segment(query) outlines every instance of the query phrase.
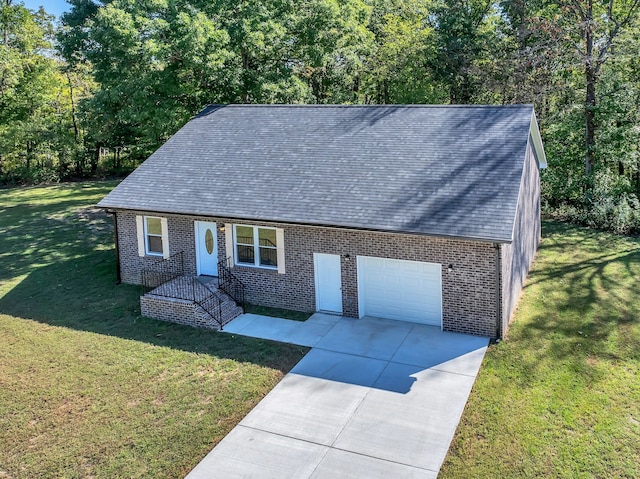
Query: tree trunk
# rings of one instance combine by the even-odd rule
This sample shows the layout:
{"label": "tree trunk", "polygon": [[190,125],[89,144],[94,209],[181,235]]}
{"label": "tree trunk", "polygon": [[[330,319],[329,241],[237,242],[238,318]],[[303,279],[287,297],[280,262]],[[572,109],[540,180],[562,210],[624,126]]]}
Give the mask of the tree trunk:
{"label": "tree trunk", "polygon": [[352,89],[353,95],[353,99],[354,103],[358,103],[358,94],[360,90],[360,78],[358,74],[354,77]]}
{"label": "tree trunk", "polygon": [[83,174],[83,172],[86,160],[85,155],[84,148],[82,152],[83,153],[77,152],[76,152],[74,156],[75,158],[75,175],[80,178]]}
{"label": "tree trunk", "polygon": [[[3,33],[3,41],[4,41],[3,45],[8,46],[9,41],[8,37],[9,35],[8,24],[7,22],[4,26]],[[12,0],[6,0],[3,2],[6,7],[10,7],[12,3]]]}
{"label": "tree trunk", "polygon": [[71,110],[72,123],[73,125],[75,142],[78,143],[79,141],[79,130],[77,124],[76,115],[74,94],[74,90],[70,75],[70,74],[67,70],[66,75],[70,94]]}
{"label": "tree trunk", "polygon": [[248,80],[249,62],[249,57],[247,53],[243,50],[241,54],[242,58],[243,78],[243,84],[244,88],[243,97],[243,103],[247,104],[251,103],[251,100],[249,92]]}
{"label": "tree trunk", "polygon": [[32,142],[31,140],[27,140],[26,145],[26,170],[29,171],[31,167],[32,152],[33,150]]}
{"label": "tree trunk", "polygon": [[594,26],[593,17],[593,1],[589,0],[585,15],[586,19],[584,27],[585,55],[585,71],[586,89],[585,108],[584,112],[585,118],[585,172],[588,176],[593,169],[595,141],[595,131],[596,127],[595,120],[596,94],[597,68],[596,62],[593,51],[594,47],[593,30]]}
{"label": "tree trunk", "polygon": [[93,160],[90,165],[91,175],[94,176],[97,170],[97,168],[99,161],[101,157],[101,149],[103,145],[100,141],[96,143],[95,153],[93,157]]}
{"label": "tree trunk", "polygon": [[588,176],[592,170],[594,162],[595,136],[596,125],[595,118],[596,96],[596,77],[590,64],[591,63],[587,63],[586,68],[586,84],[585,117],[585,172]]}
{"label": "tree trunk", "polygon": [[388,80],[384,80],[377,84],[377,104],[389,104],[389,84]]}

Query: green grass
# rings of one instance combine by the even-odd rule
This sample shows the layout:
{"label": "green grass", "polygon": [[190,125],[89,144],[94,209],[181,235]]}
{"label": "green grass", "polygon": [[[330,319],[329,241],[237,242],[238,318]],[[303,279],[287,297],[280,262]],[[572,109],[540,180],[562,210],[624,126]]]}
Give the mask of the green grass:
{"label": "green grass", "polygon": [[245,312],[259,315],[275,317],[304,322],[314,313],[303,312],[277,308],[249,304],[245,304]]}
{"label": "green grass", "polygon": [[[0,190],[0,478],[151,477],[158,478],[183,477],[281,378],[306,351],[302,348],[212,332],[140,318],[137,286],[115,285],[115,267],[110,220],[91,208],[115,183],[81,184]],[[507,339],[489,349],[441,474],[443,478],[598,477],[640,477],[640,240],[550,222],[544,223],[543,242]]]}
{"label": "green grass", "polygon": [[110,218],[91,207],[116,184],[107,182],[0,190],[0,478],[115,478],[182,478],[257,403],[306,352],[304,348],[190,328],[139,317],[139,286],[115,285],[115,259]]}
{"label": "green grass", "polygon": [[557,223],[544,223],[542,244],[506,341],[490,347],[439,478],[496,477],[501,478],[557,477],[640,478],[640,239],[623,237]]}

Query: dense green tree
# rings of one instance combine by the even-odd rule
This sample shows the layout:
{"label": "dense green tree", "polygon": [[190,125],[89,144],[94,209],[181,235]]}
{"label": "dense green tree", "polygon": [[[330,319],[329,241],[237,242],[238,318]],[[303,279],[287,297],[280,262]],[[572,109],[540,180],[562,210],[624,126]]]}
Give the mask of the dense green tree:
{"label": "dense green tree", "polygon": [[445,103],[448,99],[446,92],[432,77],[425,63],[435,55],[434,31],[429,22],[429,17],[433,3],[429,0],[400,0],[392,2],[385,0],[377,0],[374,4],[369,28],[375,36],[375,43],[367,62],[367,68],[364,83],[365,96],[364,101],[368,103]]}
{"label": "dense green tree", "polygon": [[259,0],[223,1],[206,9],[208,17],[218,17],[222,29],[229,39],[229,56],[225,64],[225,73],[224,84],[217,78],[211,80],[220,83],[225,102],[244,103],[253,103],[294,102],[307,100],[304,82],[292,74],[296,67],[295,42],[290,32],[293,21],[294,3],[290,1],[264,2]]}
{"label": "dense green tree", "polygon": [[128,145],[141,159],[165,140],[205,104],[249,102],[264,103],[327,102],[332,103],[358,101],[359,79],[374,36],[367,28],[370,8],[360,0],[316,0],[300,5],[292,0],[269,2],[257,0],[206,2],[193,2],[186,0],[158,0],[154,1],[114,0],[103,5],[84,0],[74,0],[74,9],[63,17],[63,33],[59,35],[61,50],[69,65],[85,63],[90,65],[98,87],[93,97],[81,106],[91,127],[90,133],[97,155],[102,146]]}
{"label": "dense green tree", "polygon": [[296,75],[306,80],[310,96],[310,103],[351,103],[361,101],[360,85],[366,62],[373,48],[373,35],[367,27],[371,11],[370,7],[361,0],[316,0],[296,5],[295,19],[291,32],[294,42],[297,46],[296,63]]}
{"label": "dense green tree", "polygon": [[87,64],[97,84],[95,95],[80,105],[80,115],[86,124],[88,141],[93,152],[90,156],[91,169],[96,170],[103,147],[115,148],[119,151],[126,146],[133,157],[142,159],[181,126],[185,121],[205,104],[212,101],[230,101],[222,95],[224,83],[229,84],[227,71],[222,68],[229,56],[225,46],[228,42],[227,34],[218,28],[218,23],[189,2],[175,1],[142,2],[126,1],[105,2],[102,6],[90,1],[74,1],[72,10],[63,16],[63,29],[59,36],[60,48],[69,65]]}
{"label": "dense green tree", "polygon": [[450,103],[455,104],[464,104],[471,103],[481,84],[481,70],[478,66],[486,56],[487,47],[493,32],[483,27],[491,15],[494,4],[491,0],[441,0],[436,3],[431,13],[431,22],[434,28],[435,54],[431,57],[426,59],[434,79],[448,90]]}
{"label": "dense green tree", "polygon": [[74,65],[80,62],[86,62],[85,54],[90,44],[89,33],[92,28],[94,19],[100,8],[108,4],[112,0],[66,0],[72,7],[70,10],[62,14],[61,19],[62,26],[57,33],[58,41],[58,49],[61,55],[69,65]]}
{"label": "dense green tree", "polygon": [[582,85],[584,89],[584,129],[585,133],[584,162],[586,175],[590,173],[594,166],[596,150],[597,110],[597,86],[604,66],[614,55],[613,51],[619,38],[637,23],[640,12],[640,0],[556,0],[550,4],[558,10],[557,21],[562,31],[566,46],[573,51],[576,57],[576,68],[583,76]]}
{"label": "dense green tree", "polygon": [[111,152],[109,168],[119,169],[119,153],[126,146],[130,158],[142,160],[207,103],[534,103],[551,167],[543,173],[544,208],[567,218],[618,231],[640,231],[640,8],[640,0],[310,0],[70,0],[71,8],[57,28],[57,40],[53,42],[54,22],[44,11],[32,12],[11,0],[0,0],[0,176],[44,178],[34,172],[49,171],[52,178],[100,173],[106,147]]}
{"label": "dense green tree", "polygon": [[4,0],[0,6],[0,27],[2,31],[0,49],[0,175],[5,178],[13,178],[15,171],[22,172],[18,176],[34,176],[46,168],[53,169],[62,151],[72,139],[68,134],[65,111],[67,106],[63,85],[64,80],[58,69],[58,63],[52,55],[53,18],[40,9],[37,13],[30,11],[21,4],[14,4],[9,0]]}

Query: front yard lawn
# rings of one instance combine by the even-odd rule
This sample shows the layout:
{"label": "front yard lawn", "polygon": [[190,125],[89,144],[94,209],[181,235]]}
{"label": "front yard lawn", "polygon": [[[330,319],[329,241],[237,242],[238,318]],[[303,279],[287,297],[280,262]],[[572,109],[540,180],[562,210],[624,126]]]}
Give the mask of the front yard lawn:
{"label": "front yard lawn", "polygon": [[91,207],[116,184],[100,182],[29,188],[0,190],[0,478],[143,478],[182,478],[227,432],[231,430],[306,352],[305,348],[217,333],[141,318],[139,314],[139,287],[115,284],[115,258],[110,217]]}
{"label": "front yard lawn", "polygon": [[543,241],[507,341],[491,346],[486,356],[440,476],[444,478],[494,477],[498,478],[555,477],[640,478],[640,239],[623,237],[557,223],[544,223]]}
{"label": "front yard lawn", "polygon": [[[139,317],[138,286],[115,285],[115,263],[110,219],[91,207],[115,185],[109,182],[0,190],[0,478],[82,478],[182,478],[280,379],[307,351],[303,348],[190,328]],[[544,226],[544,239],[507,340],[490,347],[439,478],[480,477],[640,477],[640,239],[621,237],[548,221]]]}

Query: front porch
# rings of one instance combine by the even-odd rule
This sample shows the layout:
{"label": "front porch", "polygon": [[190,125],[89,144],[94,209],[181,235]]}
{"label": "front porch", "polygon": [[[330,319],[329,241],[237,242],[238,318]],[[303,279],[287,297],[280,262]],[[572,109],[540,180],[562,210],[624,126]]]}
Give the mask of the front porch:
{"label": "front porch", "polygon": [[142,278],[143,293],[140,299],[141,315],[156,319],[210,329],[222,330],[224,326],[243,312],[244,300],[244,287],[231,273],[221,261],[219,265],[220,277],[184,275],[182,252],[167,259],[159,261],[151,267],[142,271]]}

